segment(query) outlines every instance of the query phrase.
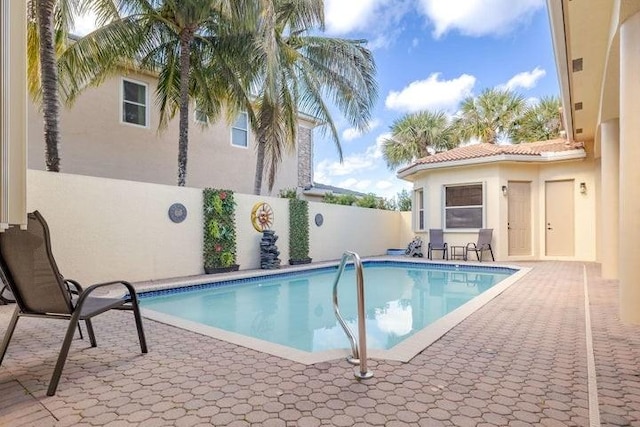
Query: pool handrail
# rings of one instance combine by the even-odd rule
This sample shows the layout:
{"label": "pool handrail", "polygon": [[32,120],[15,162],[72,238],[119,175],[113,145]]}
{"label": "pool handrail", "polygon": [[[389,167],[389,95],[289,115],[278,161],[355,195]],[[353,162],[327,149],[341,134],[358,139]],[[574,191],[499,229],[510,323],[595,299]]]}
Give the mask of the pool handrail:
{"label": "pool handrail", "polygon": [[[333,289],[333,304],[336,317],[342,327],[350,342],[353,354],[346,359],[351,363],[359,365],[359,370],[354,373],[357,378],[364,379],[372,378],[373,373],[367,369],[367,358],[366,335],[365,317],[364,300],[364,285],[363,266],[360,257],[357,253],[349,251],[345,251],[342,256],[334,282]],[[357,296],[358,324],[359,338],[357,343],[353,333],[344,320],[340,313],[337,292],[337,286],[349,258],[353,258],[354,266],[356,274]]]}

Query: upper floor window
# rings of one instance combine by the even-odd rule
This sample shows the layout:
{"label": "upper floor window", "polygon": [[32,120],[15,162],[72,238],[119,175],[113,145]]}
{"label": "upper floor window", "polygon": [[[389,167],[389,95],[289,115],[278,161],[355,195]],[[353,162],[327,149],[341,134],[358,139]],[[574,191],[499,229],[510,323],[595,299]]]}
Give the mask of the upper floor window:
{"label": "upper floor window", "polygon": [[122,94],[122,122],[146,127],[148,119],[147,112],[147,85],[129,80],[123,79]]}
{"label": "upper floor window", "polygon": [[484,215],[483,194],[483,186],[480,182],[476,184],[456,185],[445,186],[444,191],[445,205],[444,209],[445,225],[447,229],[476,229],[483,228]]}
{"label": "upper floor window", "polygon": [[235,121],[232,126],[231,133],[231,143],[233,146],[244,147],[248,147],[248,116],[246,112],[243,112],[238,114]]}
{"label": "upper floor window", "polygon": [[199,109],[197,103],[196,104],[194,110],[194,120],[198,123],[203,124],[207,124],[208,122],[208,118],[206,114],[203,110]]}

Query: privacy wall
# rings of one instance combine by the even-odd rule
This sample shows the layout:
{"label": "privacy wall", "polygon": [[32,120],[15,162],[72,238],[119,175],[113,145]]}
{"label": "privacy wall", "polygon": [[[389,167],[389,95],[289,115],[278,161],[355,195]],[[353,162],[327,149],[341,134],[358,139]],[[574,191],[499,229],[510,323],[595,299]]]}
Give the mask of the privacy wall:
{"label": "privacy wall", "polygon": [[[27,201],[28,211],[39,210],[48,222],[51,231],[53,252],[63,276],[89,283],[119,279],[134,281],[152,280],[203,274],[202,255],[202,190],[198,189],[58,173],[28,170]],[[314,262],[338,259],[347,250],[358,252],[362,257],[385,254],[387,249],[405,247],[412,230],[408,229],[407,213],[309,202],[310,255]],[[262,235],[253,228],[251,221],[251,210],[256,203],[267,202],[274,211],[274,229],[279,238],[277,242],[283,266],[287,264],[289,258],[288,239],[289,212],[287,199],[240,194],[236,194],[237,260],[241,270],[259,268],[259,242]],[[179,202],[187,208],[186,218],[180,223],[172,222],[168,214],[169,206]],[[322,224],[317,226],[315,219],[318,214],[322,215]]]}

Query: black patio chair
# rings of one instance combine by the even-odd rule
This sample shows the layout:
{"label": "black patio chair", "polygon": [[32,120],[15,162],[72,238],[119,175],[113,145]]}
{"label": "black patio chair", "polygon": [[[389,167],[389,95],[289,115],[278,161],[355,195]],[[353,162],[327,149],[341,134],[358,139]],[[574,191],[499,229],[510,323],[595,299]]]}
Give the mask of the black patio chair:
{"label": "black patio chair", "polygon": [[[69,323],[47,392],[48,397],[54,395],[79,321],[85,321],[91,346],[96,347],[95,336],[90,318],[112,309],[129,310],[133,311],[142,353],[148,353],[136,292],[130,283],[123,281],[116,281],[92,285],[83,290],[78,282],[62,278],[52,254],[49,229],[41,214],[36,211],[28,215],[27,230],[14,227],[0,233],[0,274],[4,282],[10,287],[17,304],[0,348],[0,365],[3,360],[19,318],[23,316],[56,319],[69,319]],[[97,289],[120,283],[129,292],[124,298],[111,298],[95,297],[91,295]],[[77,298],[72,297],[77,292]]]}
{"label": "black patio chair", "polygon": [[430,240],[428,244],[428,257],[431,261],[433,251],[442,251],[442,259],[448,259],[448,247],[447,243],[443,239],[443,229],[429,229],[429,236]]}
{"label": "black patio chair", "polygon": [[492,229],[480,229],[477,243],[468,243],[466,247],[467,255],[471,251],[475,252],[478,261],[482,262],[482,255],[483,251],[489,251],[494,262],[495,260],[491,245],[492,237]]}

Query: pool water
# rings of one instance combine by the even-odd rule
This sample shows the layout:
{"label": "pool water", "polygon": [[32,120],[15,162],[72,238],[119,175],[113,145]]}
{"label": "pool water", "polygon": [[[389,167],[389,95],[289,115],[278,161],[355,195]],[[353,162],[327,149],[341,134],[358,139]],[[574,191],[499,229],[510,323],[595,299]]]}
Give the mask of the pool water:
{"label": "pool water", "polygon": [[[252,279],[249,283],[204,285],[195,287],[140,293],[140,300],[143,308],[308,352],[316,352],[350,347],[348,341],[333,312],[332,291],[336,267],[322,270]],[[480,294],[512,274],[516,271],[500,267],[484,269],[427,264],[380,263],[366,262],[364,270],[367,347],[374,349],[389,349]],[[340,312],[351,329],[357,335],[356,277],[352,267],[343,273],[338,286]]]}

